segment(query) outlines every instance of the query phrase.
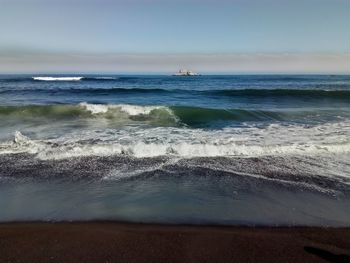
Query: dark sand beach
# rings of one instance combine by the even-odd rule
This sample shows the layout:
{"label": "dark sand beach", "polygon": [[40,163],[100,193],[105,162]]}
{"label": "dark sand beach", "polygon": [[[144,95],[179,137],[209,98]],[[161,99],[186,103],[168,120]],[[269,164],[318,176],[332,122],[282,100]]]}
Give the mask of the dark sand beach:
{"label": "dark sand beach", "polygon": [[180,263],[273,262],[277,263],[350,262],[350,0],[111,0],[0,0],[0,263]]}
{"label": "dark sand beach", "polygon": [[111,75],[89,74],[69,75],[54,74],[50,75],[0,75],[0,262],[129,262],[350,262],[350,75],[209,75],[182,77],[167,75]]}
{"label": "dark sand beach", "polygon": [[114,222],[62,223],[4,223],[0,225],[0,262],[350,262],[350,228],[313,228],[233,227],[201,226],[182,226],[118,223]]}

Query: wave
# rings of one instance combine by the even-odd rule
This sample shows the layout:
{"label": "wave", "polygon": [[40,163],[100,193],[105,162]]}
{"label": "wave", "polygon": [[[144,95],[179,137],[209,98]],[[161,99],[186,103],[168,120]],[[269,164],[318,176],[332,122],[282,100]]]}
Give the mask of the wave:
{"label": "wave", "polygon": [[[249,97],[266,98],[296,98],[319,99],[332,99],[350,101],[350,89],[269,89],[228,89],[206,90],[171,89],[159,88],[128,88],[118,87],[104,88],[82,87],[65,87],[52,89],[50,88],[36,88],[23,88],[19,89],[7,88],[0,89],[0,93],[12,93],[23,92],[44,93],[57,92],[79,94],[149,94],[171,94],[176,93],[197,96],[208,96],[231,97],[244,97],[251,98]],[[94,78],[76,77],[61,77],[57,78],[49,77],[34,77],[35,80],[54,81],[86,81],[84,80],[93,81],[119,81],[123,78],[98,77]]]}
{"label": "wave", "polygon": [[286,119],[287,116],[283,116],[283,112],[278,112],[259,110],[235,109],[214,109],[210,108],[190,107],[184,107],[171,107],[172,110],[181,122],[187,125],[191,126],[204,125],[212,122],[223,121],[254,121],[281,120]]}
{"label": "wave", "polygon": [[83,93],[96,94],[157,94],[164,93],[183,92],[180,90],[169,90],[158,88],[106,88],[90,88],[84,89],[72,88],[68,89],[70,90],[65,89],[60,91],[67,92],[77,94]]}
{"label": "wave", "polygon": [[293,156],[297,155],[308,156],[339,154],[350,154],[349,136],[350,132],[350,124],[343,122],[338,123],[318,125],[312,128],[300,125],[294,125],[286,126],[274,124],[263,129],[256,127],[227,128],[222,130],[213,130],[193,129],[174,127],[141,128],[137,127],[131,127],[127,129],[116,129],[78,131],[53,139],[41,139],[33,140],[19,132],[15,133],[14,141],[0,145],[0,154],[19,153],[27,153],[34,154],[41,159],[58,159],[85,156],[102,156],[123,155],[141,158],[163,156],[171,156],[184,158],[201,157],[248,157],[271,156]]}
{"label": "wave", "polygon": [[42,81],[79,81],[83,79],[83,77],[32,77],[33,80]]}
{"label": "wave", "polygon": [[169,113],[169,114],[173,114],[172,113],[169,109],[169,108],[162,106],[147,106],[133,105],[123,104],[111,105],[95,104],[91,104],[83,102],[78,105],[82,107],[93,114],[103,114],[108,112],[114,109],[116,109],[126,113],[130,116],[144,115],[148,115],[155,111],[159,110],[163,110]]}
{"label": "wave", "polygon": [[115,80],[120,78],[112,77],[86,77],[83,79],[87,79],[102,80]]}
{"label": "wave", "polygon": [[[72,87],[66,88],[57,88],[53,89],[49,88],[23,88],[19,89],[7,88],[0,88],[0,94],[17,93],[34,93],[51,94],[52,92],[59,93],[64,93],[65,95],[72,94],[92,94],[96,95],[105,94],[159,94],[163,93],[166,94],[170,94],[176,92],[183,92],[180,90],[169,90],[157,88],[146,88],[148,89],[140,88],[76,88]],[[188,91],[183,91],[186,92]]]}
{"label": "wave", "polygon": [[119,81],[123,80],[123,77],[104,76],[86,76],[81,79],[84,81]]}
{"label": "wave", "polygon": [[[46,76],[40,76],[38,77],[33,77],[30,79],[37,81],[107,81],[126,80],[130,80],[137,79],[134,77],[122,77],[102,76],[95,76],[97,77],[89,76],[82,76],[66,77]],[[24,81],[27,80],[24,78],[22,79],[18,79]]]}
{"label": "wave", "polygon": [[92,120],[96,122],[100,121],[106,123],[119,125],[134,122],[140,122],[157,126],[174,126],[178,125],[178,120],[170,108],[162,106],[146,106],[122,104],[107,105],[99,104],[91,104],[83,102],[77,105],[41,105],[19,106],[0,106],[0,116],[5,117],[11,120],[27,121],[38,121],[42,120],[46,122],[49,121],[73,121],[84,120],[88,121]]}
{"label": "wave", "polygon": [[350,111],[332,110],[322,110],[318,109],[312,110],[313,109],[305,110],[291,110],[285,109],[281,110],[245,109],[236,108],[234,109],[219,109],[195,107],[175,106],[176,107],[169,107],[180,122],[191,127],[204,127],[209,124],[217,124],[221,122],[223,123],[230,122],[228,123],[237,122],[241,123],[248,122],[275,122],[306,121],[310,124],[314,121],[327,121],[350,117]]}
{"label": "wave", "polygon": [[203,91],[203,93],[207,94],[224,96],[235,97],[245,96],[260,97],[304,97],[317,98],[321,97],[338,98],[343,98],[350,99],[350,90],[335,90],[313,89],[238,89],[236,90],[223,90]]}
{"label": "wave", "polygon": [[346,117],[350,117],[350,112],[338,110],[305,110],[301,111],[289,110],[270,110],[248,109],[219,109],[181,106],[153,106],[120,104],[93,104],[84,102],[77,105],[69,105],[65,104],[49,105],[11,106],[0,106],[0,116],[14,119],[25,120],[39,119],[42,118],[52,120],[68,120],[87,119],[104,120],[112,122],[126,122],[130,121],[147,122],[157,125],[164,126],[177,126],[185,125],[191,127],[204,127],[211,124],[217,124],[221,122],[231,122],[278,121],[282,122],[285,121],[322,120],[337,119]]}

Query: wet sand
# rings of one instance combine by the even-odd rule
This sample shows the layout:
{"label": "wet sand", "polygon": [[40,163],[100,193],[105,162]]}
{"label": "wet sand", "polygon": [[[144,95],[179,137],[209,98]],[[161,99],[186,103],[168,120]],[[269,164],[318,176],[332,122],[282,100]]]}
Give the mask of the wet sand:
{"label": "wet sand", "polygon": [[188,226],[177,226],[105,222],[45,223],[38,222],[34,223],[6,223],[0,224],[0,262],[350,262],[350,228],[289,228],[247,227]]}

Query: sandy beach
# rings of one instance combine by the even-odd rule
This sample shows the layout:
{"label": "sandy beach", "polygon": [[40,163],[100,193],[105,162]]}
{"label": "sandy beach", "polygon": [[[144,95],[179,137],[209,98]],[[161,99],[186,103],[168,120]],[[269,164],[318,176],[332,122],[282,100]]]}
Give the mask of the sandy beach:
{"label": "sandy beach", "polygon": [[350,262],[350,228],[306,228],[226,227],[204,226],[183,226],[136,224],[109,222],[69,223],[4,223],[0,225],[0,262]]}

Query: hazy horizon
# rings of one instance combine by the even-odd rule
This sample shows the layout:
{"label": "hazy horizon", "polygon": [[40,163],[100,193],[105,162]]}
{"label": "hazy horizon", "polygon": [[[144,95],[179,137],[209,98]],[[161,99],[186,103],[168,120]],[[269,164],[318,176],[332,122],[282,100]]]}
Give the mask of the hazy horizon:
{"label": "hazy horizon", "polygon": [[305,1],[267,0],[233,1],[191,0],[187,1],[155,0],[103,0],[69,1],[48,0],[0,0],[0,29],[3,36],[0,41],[0,73],[31,73],[35,72],[58,73],[92,72],[111,73],[171,73],[181,68],[189,68],[200,73],[259,74],[271,73],[290,74],[350,74],[350,37],[348,33],[350,2],[343,0],[311,0]]}
{"label": "hazy horizon", "polygon": [[90,54],[68,53],[18,53],[8,56],[0,55],[1,59],[0,68],[0,73],[6,74],[13,73],[105,73],[136,74],[140,73],[155,74],[167,74],[176,72],[179,68],[188,68],[203,74],[312,74],[350,74],[349,70],[350,54],[277,54]]}

